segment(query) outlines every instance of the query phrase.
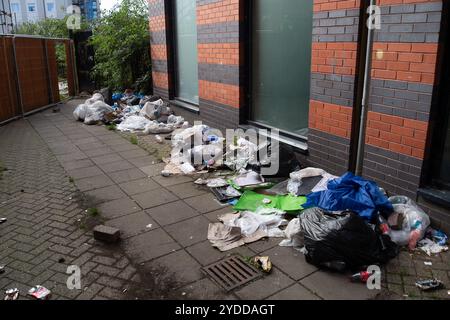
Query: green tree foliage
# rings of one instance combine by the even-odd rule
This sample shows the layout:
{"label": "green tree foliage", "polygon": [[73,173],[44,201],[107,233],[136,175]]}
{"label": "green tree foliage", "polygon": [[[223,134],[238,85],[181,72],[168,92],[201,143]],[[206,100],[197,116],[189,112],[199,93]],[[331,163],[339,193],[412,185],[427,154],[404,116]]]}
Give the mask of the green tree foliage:
{"label": "green tree foliage", "polygon": [[116,90],[121,90],[125,88],[133,88],[145,92],[149,91],[151,68],[149,44],[150,39],[148,25],[148,6],[146,0],[124,0],[109,12],[102,12],[101,18],[96,20],[93,26],[93,35],[91,38],[91,42],[94,47],[95,55],[95,59],[94,76],[97,84],[109,87]]}

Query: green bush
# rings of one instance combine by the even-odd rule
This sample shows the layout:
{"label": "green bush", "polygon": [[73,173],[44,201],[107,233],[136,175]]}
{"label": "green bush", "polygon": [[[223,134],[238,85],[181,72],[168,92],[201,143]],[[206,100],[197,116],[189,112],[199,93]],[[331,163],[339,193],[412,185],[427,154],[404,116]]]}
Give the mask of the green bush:
{"label": "green bush", "polygon": [[151,71],[150,48],[150,39],[148,25],[148,5],[146,0],[124,0],[111,11],[107,12],[102,12],[101,18],[95,21],[93,25],[93,34],[91,38],[91,43],[94,47],[95,55],[95,66],[93,72],[96,83],[100,86],[107,86],[114,90],[121,90],[125,88],[132,88],[138,91],[149,92],[149,87]]}

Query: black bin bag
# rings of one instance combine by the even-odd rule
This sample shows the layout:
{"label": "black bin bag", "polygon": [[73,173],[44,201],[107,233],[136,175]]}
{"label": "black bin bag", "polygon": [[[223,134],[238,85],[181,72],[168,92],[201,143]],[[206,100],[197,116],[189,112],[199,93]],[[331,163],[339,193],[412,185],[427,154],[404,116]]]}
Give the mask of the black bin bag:
{"label": "black bin bag", "polygon": [[325,212],[318,208],[312,208],[306,210],[299,216],[301,231],[304,237],[304,243],[307,251],[306,260],[310,263],[320,267],[325,267],[333,269],[337,271],[352,270],[362,270],[361,268],[372,265],[379,265],[387,262],[398,254],[398,246],[390,240],[389,236],[380,235],[360,217],[356,214],[351,212],[345,212],[339,215]]}

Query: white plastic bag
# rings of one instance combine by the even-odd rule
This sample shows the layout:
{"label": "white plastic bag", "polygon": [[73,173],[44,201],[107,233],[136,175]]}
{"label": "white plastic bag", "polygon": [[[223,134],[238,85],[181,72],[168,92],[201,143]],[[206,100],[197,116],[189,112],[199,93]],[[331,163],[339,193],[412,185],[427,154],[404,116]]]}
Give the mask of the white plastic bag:
{"label": "white plastic bag", "polygon": [[124,132],[126,132],[143,131],[146,127],[147,125],[151,123],[152,122],[144,117],[132,115],[132,116],[127,117],[124,121],[117,126],[117,130]]}
{"label": "white plastic bag", "polygon": [[175,129],[175,127],[171,124],[157,123],[159,122],[153,121],[146,125],[146,126],[144,130],[144,134],[159,134],[170,133],[174,131]]}
{"label": "white plastic bag", "polygon": [[85,118],[87,113],[88,107],[86,104],[79,104],[75,110],[74,109],[73,115],[76,121],[84,121]]}
{"label": "white plastic bag", "polygon": [[99,93],[95,93],[91,98],[86,100],[85,103],[87,105],[93,105],[94,103],[99,101],[104,102],[104,99],[103,95]]}
{"label": "white plastic bag", "polygon": [[288,225],[284,231],[284,235],[286,239],[280,242],[279,246],[286,247],[292,247],[300,249],[304,246],[304,242],[302,237],[301,236],[301,228],[300,219],[298,218],[294,218],[296,219],[291,220]]}
{"label": "white plastic bag", "polygon": [[164,104],[163,99],[162,101],[161,99],[154,102],[147,102],[144,106],[140,111],[139,115],[143,117],[146,117],[151,120],[155,120],[160,117],[161,111],[161,110]]}
{"label": "white plastic bag", "polygon": [[[407,197],[401,196],[394,196],[389,199],[394,208],[394,212],[404,215],[402,230],[390,230],[390,237],[393,242],[401,246],[409,245],[411,250],[414,249],[418,241],[424,238],[426,231],[430,224],[430,218],[414,201]],[[418,232],[418,239],[413,238]]]}

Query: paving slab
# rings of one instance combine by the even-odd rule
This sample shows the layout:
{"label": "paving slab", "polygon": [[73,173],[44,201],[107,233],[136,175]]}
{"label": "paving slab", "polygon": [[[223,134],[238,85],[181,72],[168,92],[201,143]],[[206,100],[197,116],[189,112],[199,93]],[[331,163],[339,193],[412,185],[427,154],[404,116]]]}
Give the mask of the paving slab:
{"label": "paving slab", "polygon": [[140,235],[135,236],[125,240],[124,242],[127,247],[127,250],[134,261],[138,263],[146,262],[153,259],[163,256],[181,249],[180,245],[175,242],[165,231],[159,228],[145,233]]}
{"label": "paving slab", "polygon": [[365,284],[357,283],[352,283],[349,279],[350,275],[345,276],[335,273],[322,271],[318,271],[302,280],[299,282],[304,286],[317,295],[328,300],[365,300],[373,298],[381,292],[378,290],[369,290]]}
{"label": "paving slab", "polygon": [[168,203],[173,202],[179,200],[176,196],[169,192],[165,190],[155,190],[135,195],[131,196],[143,209],[147,209],[159,206]]}
{"label": "paving slab", "polygon": [[99,175],[76,180],[76,183],[78,187],[82,192],[87,191],[105,187],[114,185],[114,183],[107,175],[103,174]]}
{"label": "paving slab", "polygon": [[160,186],[150,178],[142,178],[144,179],[135,180],[123,183],[119,185],[122,190],[130,196],[140,194],[157,189],[160,189]]}
{"label": "paving slab", "polygon": [[294,285],[283,290],[267,298],[267,300],[294,300],[299,301],[308,300],[306,301],[315,300],[320,300],[320,298],[312,293],[304,287],[299,284],[294,284]]}
{"label": "paving slab", "polygon": [[232,250],[226,252],[222,252],[211,245],[209,241],[204,241],[186,248],[186,251],[196,259],[202,266],[206,266],[225,258],[234,255],[240,256],[244,258],[248,258],[252,257],[256,254],[245,246],[239,247]]}
{"label": "paving slab", "polygon": [[92,166],[90,167],[82,168],[70,170],[67,170],[68,174],[75,179],[79,179],[86,178],[94,176],[102,175],[103,171],[99,168],[96,166]]}
{"label": "paving slab", "polygon": [[147,177],[142,171],[136,168],[132,168],[134,169],[131,169],[120,171],[109,173],[108,175],[115,183],[119,184],[136,180],[141,179]]}
{"label": "paving slab", "polygon": [[139,168],[146,167],[150,165],[152,165],[156,163],[156,159],[153,157],[148,155],[146,156],[139,157],[133,158],[127,160],[134,165]]}
{"label": "paving slab", "polygon": [[93,197],[99,201],[100,202],[105,202],[120,199],[126,197],[126,195],[120,188],[115,185],[110,186],[106,187],[92,190],[86,192],[88,195]]}
{"label": "paving slab", "polygon": [[155,268],[159,269],[162,268],[162,280],[171,278],[175,279],[176,285],[178,288],[189,283],[197,281],[204,278],[204,274],[200,271],[201,266],[187,253],[183,249],[165,256],[152,261],[145,264],[144,268]]}
{"label": "paving slab", "polygon": [[139,168],[143,173],[150,177],[160,176],[161,175],[161,171],[164,169],[165,165],[164,163],[159,163],[157,164],[151,165]]}
{"label": "paving slab", "polygon": [[98,165],[101,165],[114,162],[123,161],[124,159],[118,155],[113,153],[114,154],[103,155],[91,158],[92,161]]}
{"label": "paving slab", "polygon": [[135,168],[132,164],[125,160],[119,160],[121,161],[112,162],[98,165],[105,173],[109,173],[131,169]]}
{"label": "paving slab", "polygon": [[283,247],[277,246],[260,254],[263,256],[269,256],[273,264],[277,266],[281,270],[295,280],[299,280],[319,270],[314,266],[306,262],[305,257],[303,254],[290,247]]}
{"label": "paving slab", "polygon": [[240,298],[246,300],[262,300],[292,285],[295,282],[289,278],[276,268],[273,268],[271,273],[269,275],[265,275],[264,277],[253,282],[236,291],[236,295]]}
{"label": "paving slab", "polygon": [[123,216],[140,211],[141,209],[136,202],[131,199],[127,197],[123,198],[106,202],[98,206],[98,208],[102,215],[110,219]]}
{"label": "paving slab", "polygon": [[191,182],[188,183],[180,184],[172,186],[167,187],[168,191],[169,190],[176,195],[181,199],[184,199],[197,196],[202,195],[206,193],[209,193],[209,190],[205,187],[196,185]]}
{"label": "paving slab", "polygon": [[204,230],[208,230],[209,222],[207,219],[201,216],[196,216],[196,217],[173,224],[166,227],[165,230],[180,244],[184,247],[187,247],[202,241],[207,240],[207,232]]}
{"label": "paving slab", "polygon": [[147,214],[143,211],[131,214],[121,217],[106,221],[106,225],[111,226],[117,228],[121,231],[121,238],[126,239],[146,232],[158,228],[158,224]]}
{"label": "paving slab", "polygon": [[200,214],[182,201],[178,201],[162,205],[145,211],[153,218],[161,225],[164,226],[176,223],[199,215]]}
{"label": "paving slab", "polygon": [[216,199],[213,194],[210,193],[202,195],[186,199],[185,198],[185,202],[194,208],[201,213],[207,213],[209,212],[218,210],[227,207],[231,207],[228,205],[226,206],[219,203]]}
{"label": "paving slab", "polygon": [[228,294],[221,288],[208,278],[205,278],[200,280],[186,286],[179,290],[185,293],[184,298],[190,300],[238,300],[233,294]]}

